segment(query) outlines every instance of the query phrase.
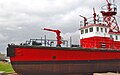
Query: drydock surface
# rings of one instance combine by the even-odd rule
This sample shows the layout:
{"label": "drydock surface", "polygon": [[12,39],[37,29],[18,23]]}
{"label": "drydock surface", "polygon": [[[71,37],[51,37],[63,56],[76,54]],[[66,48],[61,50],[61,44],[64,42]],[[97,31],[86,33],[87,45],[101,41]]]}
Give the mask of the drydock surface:
{"label": "drydock surface", "polygon": [[[120,75],[120,73],[95,73],[92,75]],[[7,73],[7,75],[19,75],[21,74],[13,73]],[[0,75],[4,75],[1,71],[0,74]],[[81,75],[79,74],[70,74],[73,75]]]}

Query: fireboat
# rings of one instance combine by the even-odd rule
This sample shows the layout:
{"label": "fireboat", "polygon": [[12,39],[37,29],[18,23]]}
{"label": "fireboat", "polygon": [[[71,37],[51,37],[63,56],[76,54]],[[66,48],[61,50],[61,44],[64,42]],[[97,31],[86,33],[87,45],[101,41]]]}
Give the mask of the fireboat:
{"label": "fireboat", "polygon": [[102,12],[101,10],[102,17],[96,14],[95,8],[93,8],[93,17],[91,18],[86,18],[85,16],[79,15],[79,16],[83,18],[83,21],[80,21],[80,29],[79,27],[80,35],[80,45],[74,45],[70,44],[70,48],[68,45],[68,41],[66,40],[62,40],[61,35],[60,36],[61,31],[59,30],[48,28],[43,28],[43,30],[44,30],[56,33],[57,37],[55,38],[58,40],[51,40],[46,38],[34,39],[29,39],[31,40],[25,42],[18,45],[11,43],[13,44],[8,44],[7,51],[7,56],[10,57],[11,62],[12,66],[14,69],[18,74],[27,75],[67,75],[72,74],[89,75],[93,75],[93,73],[97,73],[114,72],[120,72],[120,33],[119,26],[116,19],[117,10],[117,6],[113,3],[106,0],[107,4],[102,7]]}

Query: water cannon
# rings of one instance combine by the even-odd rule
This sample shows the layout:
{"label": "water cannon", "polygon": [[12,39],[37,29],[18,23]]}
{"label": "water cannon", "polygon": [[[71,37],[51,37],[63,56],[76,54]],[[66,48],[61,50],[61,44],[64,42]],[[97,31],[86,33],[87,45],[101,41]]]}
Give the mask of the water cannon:
{"label": "water cannon", "polygon": [[56,33],[57,37],[56,36],[57,42],[57,46],[60,47],[61,47],[62,42],[61,39],[62,39],[60,35],[61,31],[60,30],[56,30],[48,28],[44,28],[41,30],[44,30],[54,32]]}
{"label": "water cannon", "polygon": [[86,26],[87,22],[87,18],[81,15],[78,15],[84,19],[84,26]]}

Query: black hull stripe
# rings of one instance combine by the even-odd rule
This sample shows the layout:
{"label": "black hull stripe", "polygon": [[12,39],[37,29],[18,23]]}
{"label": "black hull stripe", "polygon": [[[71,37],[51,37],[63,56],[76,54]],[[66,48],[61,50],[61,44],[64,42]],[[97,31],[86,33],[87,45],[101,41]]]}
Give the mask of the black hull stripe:
{"label": "black hull stripe", "polygon": [[82,64],[83,63],[85,64],[94,63],[92,64],[97,63],[112,63],[117,62],[115,63],[120,63],[120,59],[116,59],[118,60],[94,60],[88,61],[90,60],[86,61],[11,61],[12,64]]}

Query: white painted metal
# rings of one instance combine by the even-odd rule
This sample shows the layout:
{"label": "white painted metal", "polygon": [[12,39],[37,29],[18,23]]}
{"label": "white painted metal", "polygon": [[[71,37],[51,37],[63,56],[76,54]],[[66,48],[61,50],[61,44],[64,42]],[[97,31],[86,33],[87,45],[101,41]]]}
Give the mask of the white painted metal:
{"label": "white painted metal", "polygon": [[[85,27],[80,29],[80,39],[88,38],[97,36],[100,37],[110,37],[110,35],[112,35],[112,36],[115,42],[116,41],[120,41],[120,34],[112,34],[107,33],[109,32],[109,27],[103,26],[102,26],[98,25],[100,26],[96,25],[89,25],[91,26],[87,26]],[[93,32],[90,32],[90,28],[92,28],[93,26]],[[84,34],[81,34],[81,30],[84,30]],[[88,33],[85,33],[85,30],[88,29]],[[99,31],[97,31],[97,26],[99,28]],[[104,30],[107,29],[107,32]],[[117,36],[117,40],[116,38]],[[102,32],[102,30],[103,30],[103,31]]]}

